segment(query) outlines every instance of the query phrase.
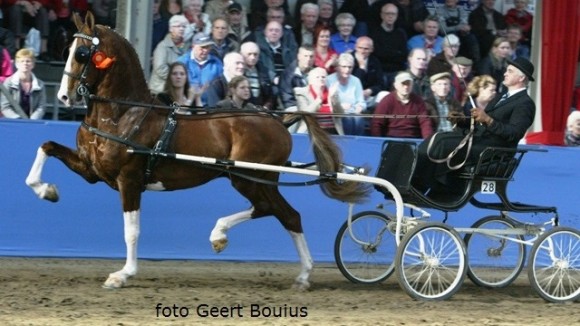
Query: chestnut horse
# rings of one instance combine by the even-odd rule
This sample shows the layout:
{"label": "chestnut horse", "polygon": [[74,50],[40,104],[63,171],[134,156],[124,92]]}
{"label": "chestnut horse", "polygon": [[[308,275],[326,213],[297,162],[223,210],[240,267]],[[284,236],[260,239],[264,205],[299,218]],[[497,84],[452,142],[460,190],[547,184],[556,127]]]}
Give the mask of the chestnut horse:
{"label": "chestnut horse", "polygon": [[[292,237],[300,259],[301,271],[293,284],[300,289],[307,289],[313,264],[304,235],[299,213],[284,199],[275,185],[279,177],[277,172],[242,170],[231,167],[228,171],[241,172],[251,177],[266,180],[269,184],[255,182],[237,174],[203,167],[199,164],[160,157],[152,165],[148,155],[131,154],[126,151],[132,148],[153,149],[162,137],[170,115],[175,117],[175,131],[167,140],[166,152],[209,157],[218,159],[245,161],[280,166],[286,163],[292,148],[291,136],[278,117],[263,111],[234,113],[210,111],[205,114],[174,116],[170,108],[164,108],[151,97],[137,54],[128,41],[109,27],[94,24],[94,16],[88,12],[84,24],[76,13],[73,19],[78,29],[70,49],[58,94],[59,99],[68,107],[77,103],[84,97],[88,107],[87,114],[77,133],[77,150],[49,141],[41,145],[26,182],[41,199],[58,201],[58,192],[55,185],[41,181],[42,169],[48,157],[55,157],[90,183],[104,182],[121,194],[124,223],[124,236],[127,251],[126,263],[121,270],[111,273],[103,286],[109,288],[123,287],[129,278],[137,274],[137,246],[140,229],[140,204],[142,192],[146,190],[169,191],[199,186],[219,177],[229,178],[233,187],[251,202],[252,208],[218,219],[209,239],[215,251],[220,252],[227,244],[226,231],[240,222],[273,214]],[[341,164],[340,152],[337,146],[312,117],[306,117],[317,165],[322,172],[339,172]],[[332,180],[320,186],[329,197],[348,202],[360,202],[368,193],[368,187],[356,182],[339,182]]]}

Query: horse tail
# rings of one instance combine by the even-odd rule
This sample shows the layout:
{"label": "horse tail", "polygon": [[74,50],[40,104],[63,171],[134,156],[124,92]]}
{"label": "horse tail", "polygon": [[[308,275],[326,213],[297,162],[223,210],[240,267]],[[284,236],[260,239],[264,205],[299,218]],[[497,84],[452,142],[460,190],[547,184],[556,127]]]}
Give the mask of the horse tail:
{"label": "horse tail", "polygon": [[[331,172],[341,172],[342,152],[338,146],[324,129],[319,124],[315,116],[309,115],[303,115],[302,118],[305,122],[309,131],[309,135],[313,148],[314,155],[318,168],[322,173]],[[369,184],[360,182],[350,181],[339,181],[335,179],[321,184],[321,188],[324,194],[328,197],[347,202],[359,203],[365,200],[369,195],[372,189]]]}

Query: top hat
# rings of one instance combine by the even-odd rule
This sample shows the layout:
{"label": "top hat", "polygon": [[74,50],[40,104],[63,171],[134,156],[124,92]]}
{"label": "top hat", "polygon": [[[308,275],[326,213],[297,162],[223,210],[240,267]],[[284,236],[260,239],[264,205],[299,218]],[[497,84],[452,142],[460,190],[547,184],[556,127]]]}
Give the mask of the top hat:
{"label": "top hat", "polygon": [[508,64],[512,65],[517,68],[524,74],[525,74],[530,81],[534,81],[533,75],[534,71],[534,67],[532,63],[528,60],[524,58],[520,57],[518,57],[514,60],[507,59]]}

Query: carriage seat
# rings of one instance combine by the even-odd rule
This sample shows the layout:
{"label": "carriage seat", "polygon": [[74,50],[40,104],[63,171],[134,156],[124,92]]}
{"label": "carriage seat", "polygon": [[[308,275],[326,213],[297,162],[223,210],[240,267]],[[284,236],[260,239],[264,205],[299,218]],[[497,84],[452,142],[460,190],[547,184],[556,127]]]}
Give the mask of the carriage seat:
{"label": "carriage seat", "polygon": [[[514,173],[526,151],[512,148],[505,148],[489,147],[484,150],[476,163],[467,165],[456,171],[450,173],[449,178],[453,191],[432,191],[431,199],[437,202],[458,203],[465,200],[467,195],[470,196],[480,188],[482,181],[498,181],[503,189],[508,181],[512,179]],[[416,163],[417,149],[418,145],[415,141],[395,140],[388,140],[383,143],[381,159],[376,176],[386,180],[393,184],[406,202],[417,203],[425,202],[425,197],[420,190],[414,188],[411,183]],[[374,186],[388,198],[393,197],[386,190],[378,186]],[[444,195],[445,198],[436,197]],[[471,194],[465,194],[465,192],[471,192]]]}
{"label": "carriage seat", "polygon": [[477,163],[473,164],[467,165],[460,169],[456,175],[460,178],[482,180],[482,179],[498,181],[510,181],[521,161],[523,155],[526,151],[524,150],[513,148],[488,147],[481,153]]}

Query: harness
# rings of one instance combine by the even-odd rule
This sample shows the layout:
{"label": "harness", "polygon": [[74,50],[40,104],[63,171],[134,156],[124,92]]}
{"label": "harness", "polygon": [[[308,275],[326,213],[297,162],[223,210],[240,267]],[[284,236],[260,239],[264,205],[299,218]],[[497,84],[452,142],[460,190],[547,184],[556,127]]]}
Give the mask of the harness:
{"label": "harness", "polygon": [[[160,153],[164,153],[168,148],[172,137],[175,132],[177,126],[176,111],[179,107],[175,102],[171,111],[168,115],[164,125],[162,133],[152,149],[129,140],[133,133],[138,130],[138,127],[148,114],[145,114],[141,120],[129,135],[122,137],[101,130],[95,127],[89,125],[83,121],[80,126],[94,134],[99,136],[138,150],[152,152],[148,157],[145,172],[145,182],[148,182],[159,159]],[[79,85],[76,90],[76,94],[83,97],[88,106],[93,96],[90,92],[90,87],[87,82],[87,71],[91,60],[97,69],[107,69],[116,59],[107,57],[103,52],[97,50],[101,40],[96,35],[96,30],[95,35],[91,36],[79,32],[74,34],[73,37],[87,40],[91,42],[90,47],[85,45],[77,46],[74,55],[75,60],[83,65],[80,75],[75,75],[70,72],[65,70],[63,73],[72,78],[79,80]]]}

